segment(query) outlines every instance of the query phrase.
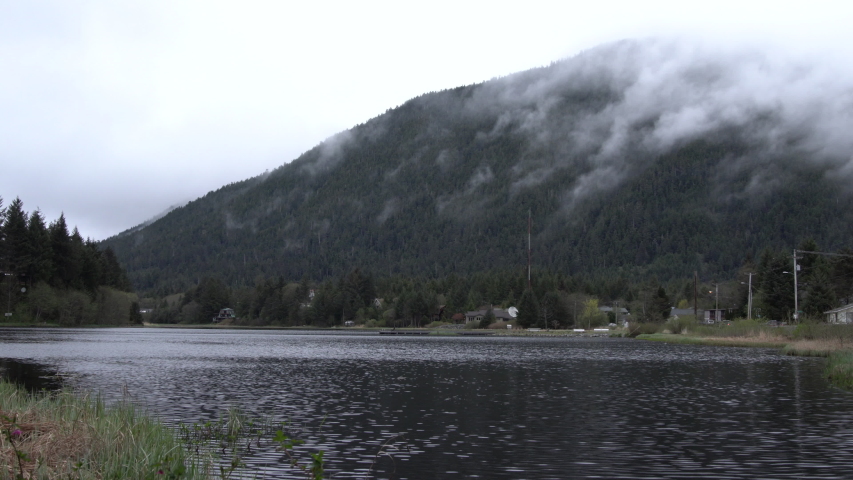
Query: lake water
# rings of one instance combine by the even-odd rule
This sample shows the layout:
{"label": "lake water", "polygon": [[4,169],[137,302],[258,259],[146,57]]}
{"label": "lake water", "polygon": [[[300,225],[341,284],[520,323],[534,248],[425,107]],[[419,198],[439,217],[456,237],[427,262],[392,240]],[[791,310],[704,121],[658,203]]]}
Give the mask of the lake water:
{"label": "lake water", "polygon": [[[323,448],[334,478],[364,478],[382,443],[393,458],[381,457],[377,477],[411,479],[442,478],[566,478],[655,479],[853,478],[853,395],[829,386],[821,377],[823,359],[784,357],[775,350],[671,345],[623,339],[487,337],[389,337],[372,335],[306,334],[278,331],[141,329],[0,329],[0,358],[5,358],[6,371],[58,371],[68,385],[118,400],[126,390],[131,398],[168,423],[216,420],[232,405],[249,413],[302,424],[308,448]],[[280,454],[262,448],[244,459],[257,478],[295,478],[279,461]]]}

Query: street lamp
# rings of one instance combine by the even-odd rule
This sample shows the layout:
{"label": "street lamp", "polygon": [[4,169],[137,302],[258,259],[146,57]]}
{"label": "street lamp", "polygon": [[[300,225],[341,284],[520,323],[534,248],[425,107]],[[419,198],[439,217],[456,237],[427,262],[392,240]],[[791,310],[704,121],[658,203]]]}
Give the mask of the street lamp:
{"label": "street lamp", "polygon": [[[752,291],[751,280],[753,273],[749,273],[748,292],[748,315],[747,319],[751,321],[752,301]],[[739,282],[742,284],[747,284],[747,282]]]}
{"label": "street lamp", "polygon": [[[798,319],[798,291],[797,276],[797,272],[801,267],[795,263],[795,268],[793,272],[783,271],[784,274],[792,274],[794,277],[794,294],[795,310],[793,316],[795,323]],[[796,256],[795,261],[796,263]]]}
{"label": "street lamp", "polygon": [[715,287],[715,291],[709,291],[709,294],[714,293],[715,293],[715,309],[718,309],[718,299],[719,295],[718,294],[718,290],[719,284],[715,283],[713,284]]}

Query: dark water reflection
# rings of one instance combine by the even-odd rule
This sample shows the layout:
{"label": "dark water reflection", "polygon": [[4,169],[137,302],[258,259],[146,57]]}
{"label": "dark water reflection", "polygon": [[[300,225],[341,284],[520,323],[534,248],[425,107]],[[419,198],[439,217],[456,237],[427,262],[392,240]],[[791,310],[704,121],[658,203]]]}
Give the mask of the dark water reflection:
{"label": "dark water reflection", "polygon": [[[669,345],[612,339],[455,338],[451,337],[390,338],[375,336],[301,335],[279,332],[143,330],[0,330],[0,357],[52,365],[70,376],[72,385],[118,398],[125,385],[135,399],[168,421],[195,421],[219,418],[230,404],[250,412],[315,425],[308,430],[309,443],[324,447],[338,479],[363,475],[383,441],[404,432],[408,450],[394,454],[398,478],[610,478],[633,479],[674,478],[853,478],[853,395],[829,387],[821,378],[822,360],[785,357],[772,350]],[[259,452],[248,461],[266,477],[288,478],[272,452]]]}
{"label": "dark water reflection", "polygon": [[22,386],[29,391],[34,392],[45,390],[54,391],[62,388],[62,381],[55,369],[49,366],[30,362],[22,362],[10,359],[0,358],[0,379]]}

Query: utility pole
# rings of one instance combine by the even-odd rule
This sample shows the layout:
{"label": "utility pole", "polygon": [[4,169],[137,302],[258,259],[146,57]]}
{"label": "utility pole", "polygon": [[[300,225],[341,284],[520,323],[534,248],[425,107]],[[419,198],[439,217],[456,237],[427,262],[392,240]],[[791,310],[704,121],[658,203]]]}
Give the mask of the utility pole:
{"label": "utility pole", "polygon": [[697,322],[699,320],[698,315],[698,275],[697,271],[694,271],[694,317]]}
{"label": "utility pole", "polygon": [[751,315],[752,305],[752,293],[751,280],[754,273],[748,273],[749,277],[748,284],[748,320],[752,319]]}
{"label": "utility pole", "polygon": [[797,251],[795,248],[793,251],[793,260],[794,266],[793,270],[794,282],[794,294],[795,310],[793,318],[796,323],[798,320],[798,286],[797,273],[799,269],[797,262]]}
{"label": "utility pole", "polygon": [[[797,278],[799,267],[797,263],[798,258],[797,253],[806,253],[826,256],[845,257],[853,258],[853,255],[828,252],[811,251],[794,249],[793,252],[793,260],[794,266],[793,270],[794,280],[794,292],[795,310],[793,318],[796,322],[799,316],[798,301],[798,283]],[[790,272],[782,272],[786,274]]]}
{"label": "utility pole", "polygon": [[527,211],[527,289],[531,291],[530,284],[530,226],[532,222],[531,217],[531,212],[529,208]]}
{"label": "utility pole", "polygon": [[614,322],[618,327],[619,323],[619,317],[620,311],[618,305],[618,301],[615,302],[614,313]]}

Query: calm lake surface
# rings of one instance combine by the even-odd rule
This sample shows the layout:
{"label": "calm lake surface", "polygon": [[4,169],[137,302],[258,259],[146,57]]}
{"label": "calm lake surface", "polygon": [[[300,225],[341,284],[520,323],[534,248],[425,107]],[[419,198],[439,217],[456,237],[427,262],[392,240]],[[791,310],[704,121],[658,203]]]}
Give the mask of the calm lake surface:
{"label": "calm lake surface", "polygon": [[[853,395],[830,387],[821,377],[823,359],[785,357],[774,350],[671,345],[623,339],[414,337],[400,338],[375,335],[307,334],[280,331],[140,329],[73,330],[65,329],[0,329],[0,367],[22,378],[28,372],[59,372],[67,385],[119,399],[125,387],[133,399],[168,423],[216,420],[233,404],[252,414],[304,424],[308,447],[323,448],[334,478],[364,478],[381,444],[404,432],[404,438],[392,440],[394,465],[383,457],[380,478],[387,478],[395,467],[394,478],[505,478],[714,479],[853,478]],[[272,451],[257,451],[245,460],[257,478],[294,478]]]}

